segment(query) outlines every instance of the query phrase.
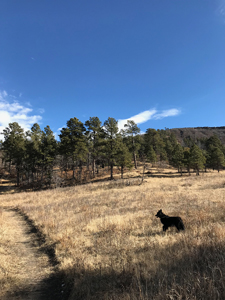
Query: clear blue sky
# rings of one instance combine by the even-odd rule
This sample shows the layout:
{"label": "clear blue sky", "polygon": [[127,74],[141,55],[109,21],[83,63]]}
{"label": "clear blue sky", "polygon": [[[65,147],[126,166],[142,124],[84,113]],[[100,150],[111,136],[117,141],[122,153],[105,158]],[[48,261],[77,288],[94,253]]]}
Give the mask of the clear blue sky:
{"label": "clear blue sky", "polygon": [[55,133],[71,118],[76,117],[83,122],[96,115],[103,122],[110,116],[120,121],[120,126],[128,119],[133,117],[143,132],[148,128],[166,128],[205,126],[225,126],[225,0],[84,0],[80,1],[66,0],[1,0],[0,9],[0,130],[10,122],[17,121],[26,129],[37,121],[42,127],[49,125]]}

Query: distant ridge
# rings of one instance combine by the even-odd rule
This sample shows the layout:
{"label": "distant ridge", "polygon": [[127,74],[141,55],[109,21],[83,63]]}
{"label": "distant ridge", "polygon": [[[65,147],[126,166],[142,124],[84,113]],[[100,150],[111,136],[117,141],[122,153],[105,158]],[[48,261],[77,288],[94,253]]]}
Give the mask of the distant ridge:
{"label": "distant ridge", "polygon": [[223,144],[225,145],[225,126],[222,126],[218,127],[194,127],[180,128],[166,129],[168,130],[173,133],[174,133],[179,142],[183,145],[185,144],[184,141],[186,139],[192,139],[196,141],[206,139],[214,135],[217,135]]}

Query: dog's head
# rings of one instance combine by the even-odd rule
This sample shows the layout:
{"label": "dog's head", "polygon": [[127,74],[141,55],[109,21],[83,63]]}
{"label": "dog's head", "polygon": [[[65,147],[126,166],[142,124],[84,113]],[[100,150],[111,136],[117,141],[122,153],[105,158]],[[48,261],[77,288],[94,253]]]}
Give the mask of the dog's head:
{"label": "dog's head", "polygon": [[162,214],[162,209],[160,209],[155,216],[159,218],[162,217],[163,213]]}

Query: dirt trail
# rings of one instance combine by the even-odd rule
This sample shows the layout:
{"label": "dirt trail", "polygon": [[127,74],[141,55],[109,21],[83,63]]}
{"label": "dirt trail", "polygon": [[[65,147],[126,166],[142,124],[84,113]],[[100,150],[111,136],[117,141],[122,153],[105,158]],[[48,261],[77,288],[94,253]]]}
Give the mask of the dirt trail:
{"label": "dirt trail", "polygon": [[9,209],[1,209],[1,222],[0,226],[2,229],[0,232],[0,290],[2,285],[7,290],[1,299],[14,300],[16,299],[29,300],[65,299],[62,290],[63,283],[58,274],[56,277],[57,271],[57,267],[52,264],[50,256],[44,251],[43,247],[38,240],[37,233],[32,230],[32,226],[27,222],[25,218],[17,212]]}

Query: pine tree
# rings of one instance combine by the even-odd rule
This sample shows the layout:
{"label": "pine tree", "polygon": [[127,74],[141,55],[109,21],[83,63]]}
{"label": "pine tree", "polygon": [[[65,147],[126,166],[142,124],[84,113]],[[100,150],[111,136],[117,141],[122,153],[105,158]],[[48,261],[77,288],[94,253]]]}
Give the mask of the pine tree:
{"label": "pine tree", "polygon": [[157,160],[157,156],[154,150],[152,145],[150,145],[146,154],[147,161],[152,162],[150,163],[155,163]]}
{"label": "pine tree", "polygon": [[169,164],[172,164],[172,159],[175,147],[176,147],[177,143],[178,143],[176,138],[174,134],[172,133],[170,133],[170,134],[164,137],[165,150],[166,152]]}
{"label": "pine tree", "polygon": [[95,177],[96,169],[96,160],[100,158],[102,155],[104,136],[104,131],[102,127],[101,122],[98,117],[92,117],[87,121],[85,123],[86,128],[87,126],[87,134],[89,145],[88,143],[90,153],[92,158],[92,167],[93,177]]}
{"label": "pine tree", "polygon": [[182,177],[182,171],[184,156],[184,154],[182,146],[178,143],[177,144],[173,152],[172,161],[173,165],[178,168],[178,172],[180,172]]}
{"label": "pine tree", "polygon": [[44,129],[43,133],[42,131],[41,143],[42,161],[41,160],[42,168],[42,178],[43,176],[43,172],[44,172],[47,178],[47,182],[50,186],[51,182],[52,176],[53,171],[54,161],[56,157],[57,153],[57,144],[54,134],[48,125]]}
{"label": "pine tree", "polygon": [[129,169],[133,168],[132,167],[132,155],[129,151],[128,147],[123,142],[121,138],[118,142],[118,150],[116,156],[116,164],[119,168],[120,166],[121,173],[121,177],[123,180],[124,168],[127,167]]}
{"label": "pine tree", "polygon": [[118,123],[114,118],[110,118],[110,116],[104,123],[104,128],[106,140],[105,149],[106,156],[108,160],[110,167],[110,178],[112,181],[113,177],[113,166],[115,165],[117,153],[118,153],[118,131],[119,131],[118,127]]}
{"label": "pine tree", "polygon": [[206,161],[204,156],[201,150],[197,145],[193,145],[190,150],[190,161],[191,165],[196,171],[196,175],[199,175],[199,170],[204,168],[205,163]]}
{"label": "pine tree", "polygon": [[124,126],[125,128],[124,133],[128,138],[128,140],[130,144],[130,146],[133,156],[135,168],[137,169],[137,152],[140,147],[140,143],[137,138],[137,134],[141,133],[140,132],[140,128],[137,125],[133,120],[128,120],[126,124]]}
{"label": "pine tree", "polygon": [[188,147],[184,148],[184,153],[183,151],[184,156],[183,161],[184,166],[186,167],[190,177],[191,160],[190,152],[190,148],[186,148]]}
{"label": "pine tree", "polygon": [[15,165],[17,176],[17,186],[21,185],[20,184],[20,178],[21,174],[23,171],[25,155],[25,136],[24,131],[17,122],[12,122],[14,123],[9,123],[8,127],[6,127],[3,131],[4,138],[4,142],[2,144],[3,156],[3,160],[9,164],[9,171],[11,171],[11,165]]}
{"label": "pine tree", "polygon": [[221,149],[217,147],[213,147],[213,145],[210,150],[210,159],[212,166],[218,170],[219,173],[220,169],[221,168],[225,166],[225,160],[224,155]]}
{"label": "pine tree", "polygon": [[26,165],[28,176],[28,181],[30,178],[30,172],[32,181],[34,181],[34,174],[36,174],[36,180],[37,178],[37,174],[38,170],[40,167],[42,159],[42,147],[41,147],[43,131],[40,128],[39,124],[35,123],[32,127],[31,130],[26,133],[27,137],[26,142]]}
{"label": "pine tree", "polygon": [[157,161],[157,156],[155,151],[152,145],[148,143],[148,139],[146,142],[146,136],[144,136],[144,138],[141,144],[140,151],[139,150],[139,155],[141,159],[143,164],[142,179],[142,183],[143,183],[146,166],[146,163],[149,162],[153,163]]}
{"label": "pine tree", "polygon": [[59,136],[60,138],[60,153],[71,159],[72,162],[73,178],[75,181],[75,172],[76,166],[79,166],[79,172],[78,181],[81,181],[82,170],[83,162],[85,162],[87,158],[88,149],[87,146],[87,140],[85,134],[86,130],[83,123],[76,118],[72,118],[67,122],[67,126],[66,128],[62,128],[61,133]]}
{"label": "pine tree", "polygon": [[150,147],[152,146],[157,156],[160,160],[161,161],[166,159],[167,157],[165,149],[165,145],[161,137],[160,136],[159,132],[154,129],[152,129],[148,128],[144,136],[145,152],[146,156],[148,152]]}
{"label": "pine tree", "polygon": [[225,160],[224,156],[225,152],[225,148],[222,144],[220,140],[217,135],[215,135],[211,137],[206,141],[207,160],[207,165],[212,168],[215,169],[215,167],[218,171],[219,173],[220,168],[224,167],[225,165]]}

